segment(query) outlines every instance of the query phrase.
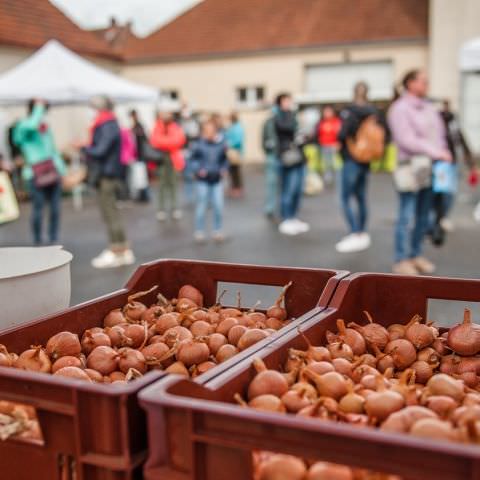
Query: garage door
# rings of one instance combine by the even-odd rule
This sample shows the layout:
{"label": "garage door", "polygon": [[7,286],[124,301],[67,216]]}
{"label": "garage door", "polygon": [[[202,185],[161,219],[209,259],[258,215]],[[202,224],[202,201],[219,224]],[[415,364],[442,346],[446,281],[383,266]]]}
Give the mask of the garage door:
{"label": "garage door", "polygon": [[465,73],[463,79],[462,117],[462,123],[465,135],[470,146],[475,152],[480,153],[480,73]]}
{"label": "garage door", "polygon": [[379,62],[352,63],[333,65],[314,65],[306,67],[306,75],[305,94],[301,96],[307,101],[326,102],[345,102],[352,100],[352,93],[354,85],[359,81],[364,81],[370,86],[370,98],[373,100],[387,100],[392,97],[393,89],[393,71],[391,61]]}

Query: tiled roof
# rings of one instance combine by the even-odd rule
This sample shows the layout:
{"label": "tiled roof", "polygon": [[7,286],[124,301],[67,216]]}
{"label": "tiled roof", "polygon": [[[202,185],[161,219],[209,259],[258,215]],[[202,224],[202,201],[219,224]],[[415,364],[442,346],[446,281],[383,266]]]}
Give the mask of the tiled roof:
{"label": "tiled roof", "polygon": [[118,54],[105,42],[92,32],[83,30],[74,23],[59,10],[47,0],[0,0],[0,44],[36,49],[52,38],[56,39],[69,48],[79,53],[110,58],[118,58]]}
{"label": "tiled roof", "polygon": [[428,0],[205,0],[145,39],[130,38],[126,46],[125,59],[133,61],[154,59],[165,60],[183,57],[226,55],[278,49],[297,48],[361,42],[403,41],[408,40],[426,40],[428,36]]}

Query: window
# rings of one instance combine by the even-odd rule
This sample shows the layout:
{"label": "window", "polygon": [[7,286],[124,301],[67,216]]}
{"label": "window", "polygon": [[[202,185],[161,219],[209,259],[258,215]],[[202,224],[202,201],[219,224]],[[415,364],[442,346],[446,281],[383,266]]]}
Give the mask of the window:
{"label": "window", "polygon": [[251,108],[255,108],[264,101],[265,97],[265,88],[262,86],[251,86],[249,87],[238,87],[236,90],[236,99],[238,106]]}
{"label": "window", "polygon": [[174,89],[161,89],[160,92],[160,94],[163,99],[172,100],[178,100],[179,98],[179,94],[178,90]]}

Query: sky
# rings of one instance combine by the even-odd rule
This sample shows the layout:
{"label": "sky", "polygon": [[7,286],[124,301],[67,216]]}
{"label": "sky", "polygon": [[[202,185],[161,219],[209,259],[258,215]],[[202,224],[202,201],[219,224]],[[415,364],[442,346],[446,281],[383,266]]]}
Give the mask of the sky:
{"label": "sky", "polygon": [[124,23],[129,20],[133,20],[133,31],[140,36],[147,35],[176,16],[202,0],[49,0],[83,28],[102,28],[109,24],[111,16],[115,16],[120,23]]}

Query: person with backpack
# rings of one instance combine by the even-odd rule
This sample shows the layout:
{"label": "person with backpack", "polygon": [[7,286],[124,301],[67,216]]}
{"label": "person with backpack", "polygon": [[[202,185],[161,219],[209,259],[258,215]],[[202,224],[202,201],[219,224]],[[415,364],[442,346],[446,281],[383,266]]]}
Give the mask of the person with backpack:
{"label": "person with backpack", "polygon": [[202,124],[201,138],[193,144],[190,161],[196,180],[196,198],[195,229],[194,238],[196,242],[201,243],[206,242],[206,214],[210,203],[213,209],[213,240],[218,243],[224,241],[225,237],[223,231],[224,184],[223,180],[228,171],[227,146],[224,139],[220,138],[216,123],[210,118]]}
{"label": "person with backpack", "polygon": [[393,176],[399,200],[399,209],[395,232],[395,262],[393,268],[394,273],[407,275],[430,274],[435,271],[435,265],[423,256],[423,244],[425,236],[429,230],[432,201],[432,167],[434,161],[452,162],[452,156],[447,145],[445,127],[439,112],[427,98],[428,86],[428,75],[422,70],[412,70],[405,75],[402,82],[403,92],[399,98],[393,102],[388,113],[388,123],[398,150],[398,162]]}
{"label": "person with backpack", "polygon": [[309,224],[300,220],[298,216],[303,190],[305,175],[305,156],[303,152],[303,142],[299,136],[297,119],[293,108],[292,97],[287,92],[277,95],[276,104],[278,109],[274,119],[275,134],[277,139],[277,155],[280,165],[280,173],[281,195],[280,201],[281,213],[281,222],[278,228],[280,233],[292,236],[308,232],[310,228]]}
{"label": "person with backpack", "polygon": [[[386,138],[386,126],[378,109],[368,101],[368,85],[362,81],[354,85],[354,102],[341,112],[342,125],[338,137],[341,147],[341,153],[343,160],[343,167],[341,173],[341,204],[349,230],[349,234],[336,244],[336,250],[340,253],[358,252],[368,249],[371,244],[371,238],[367,231],[368,208],[367,203],[367,189],[370,163],[383,155]],[[357,211],[354,210],[351,203],[354,198],[357,204]]]}

